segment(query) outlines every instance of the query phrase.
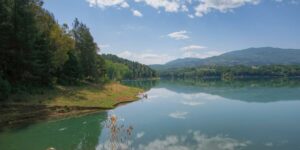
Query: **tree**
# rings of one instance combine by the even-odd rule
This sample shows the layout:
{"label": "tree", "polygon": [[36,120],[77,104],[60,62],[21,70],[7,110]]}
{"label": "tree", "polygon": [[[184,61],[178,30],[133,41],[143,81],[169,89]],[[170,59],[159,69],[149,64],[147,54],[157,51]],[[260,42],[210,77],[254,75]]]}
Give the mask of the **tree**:
{"label": "tree", "polygon": [[97,64],[96,60],[97,52],[99,49],[93,39],[92,35],[91,35],[88,27],[84,24],[78,21],[77,17],[74,22],[73,32],[73,36],[75,40],[75,49],[78,51],[79,55],[78,54],[79,58],[82,72],[82,75],[85,79],[94,80],[97,78]]}

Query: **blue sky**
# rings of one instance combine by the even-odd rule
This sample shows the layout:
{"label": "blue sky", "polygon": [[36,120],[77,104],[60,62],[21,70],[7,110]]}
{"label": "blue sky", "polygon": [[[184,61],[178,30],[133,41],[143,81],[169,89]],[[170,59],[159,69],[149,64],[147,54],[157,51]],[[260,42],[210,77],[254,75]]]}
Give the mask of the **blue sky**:
{"label": "blue sky", "polygon": [[44,7],[53,13],[60,24],[66,23],[71,26],[74,19],[76,17],[88,26],[98,45],[101,49],[101,53],[111,53],[132,60],[147,64],[161,64],[177,58],[192,57],[196,57],[203,58],[221,54],[225,52],[253,47],[261,47],[268,46],[286,48],[300,48],[300,0],[45,0]]}

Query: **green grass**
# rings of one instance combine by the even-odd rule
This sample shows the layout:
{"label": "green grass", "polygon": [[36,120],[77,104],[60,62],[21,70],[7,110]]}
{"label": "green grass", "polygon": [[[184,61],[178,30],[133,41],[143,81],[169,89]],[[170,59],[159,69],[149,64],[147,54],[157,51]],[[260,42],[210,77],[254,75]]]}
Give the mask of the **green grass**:
{"label": "green grass", "polygon": [[44,89],[38,94],[28,94],[26,93],[14,95],[9,99],[9,103],[13,103],[33,105],[37,105],[60,106],[72,106],[89,107],[93,107],[112,108],[119,103],[133,101],[138,99],[137,97],[138,93],[143,91],[142,89],[131,87],[126,86],[119,83],[108,83],[103,86],[98,84],[85,83],[84,85],[78,86],[64,86],[58,85],[51,89]]}

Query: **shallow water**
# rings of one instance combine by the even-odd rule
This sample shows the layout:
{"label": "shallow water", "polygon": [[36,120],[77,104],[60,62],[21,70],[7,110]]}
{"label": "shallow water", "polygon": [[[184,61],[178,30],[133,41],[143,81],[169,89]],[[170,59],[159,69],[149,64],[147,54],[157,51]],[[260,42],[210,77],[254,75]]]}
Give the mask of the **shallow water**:
{"label": "shallow water", "polygon": [[[60,120],[43,122],[32,124],[22,128],[14,129],[8,129],[0,133],[0,150],[26,149],[35,150],[43,150],[52,147],[58,150],[66,150],[81,149],[85,150],[100,149],[128,149],[183,150],[190,149],[213,150],[239,150],[243,149],[248,150],[266,150],[270,149],[274,150],[293,150],[300,149],[300,108],[300,82],[296,80],[269,80],[271,81],[260,80],[225,82],[224,81],[166,80],[160,81],[128,82],[124,83],[134,86],[140,86],[147,89],[148,99],[143,99],[139,101],[124,105],[112,110],[84,116]],[[116,122],[111,122],[111,115],[117,118]]]}

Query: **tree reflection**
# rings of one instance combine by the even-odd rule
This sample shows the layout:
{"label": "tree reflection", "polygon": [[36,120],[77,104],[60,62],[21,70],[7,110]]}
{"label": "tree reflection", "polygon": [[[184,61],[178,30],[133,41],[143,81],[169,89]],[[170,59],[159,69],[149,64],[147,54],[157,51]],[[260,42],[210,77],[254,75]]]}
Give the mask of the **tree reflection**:
{"label": "tree reflection", "polygon": [[259,79],[237,80],[232,81],[212,80],[183,80],[177,79],[179,80],[162,80],[158,87],[162,87],[174,92],[178,93],[189,94],[195,94],[204,93],[212,95],[216,95],[225,98],[234,100],[238,100],[248,102],[271,102],[278,101],[295,100],[299,100],[300,95],[299,91],[300,87],[300,80],[294,79]]}

